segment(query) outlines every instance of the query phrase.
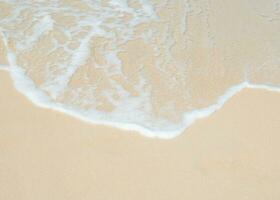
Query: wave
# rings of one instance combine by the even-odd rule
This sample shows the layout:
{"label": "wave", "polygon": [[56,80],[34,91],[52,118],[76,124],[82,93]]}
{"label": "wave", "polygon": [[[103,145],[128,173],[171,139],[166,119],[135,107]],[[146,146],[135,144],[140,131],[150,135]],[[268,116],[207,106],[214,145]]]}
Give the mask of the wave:
{"label": "wave", "polygon": [[219,97],[215,104],[205,108],[195,110],[189,113],[185,113],[183,122],[181,126],[177,130],[169,131],[159,131],[151,130],[142,126],[135,124],[125,124],[114,121],[101,120],[95,119],[84,112],[80,110],[76,110],[68,107],[62,104],[58,104],[53,102],[43,93],[39,91],[31,80],[27,80],[25,76],[23,71],[14,65],[8,69],[6,68],[3,69],[10,71],[12,78],[14,81],[16,89],[25,96],[29,99],[36,105],[40,107],[50,109],[61,112],[85,121],[98,125],[107,125],[121,129],[131,131],[136,131],[143,135],[148,137],[152,137],[164,139],[170,139],[175,137],[179,135],[197,120],[203,118],[207,117],[222,108],[225,103],[236,94],[246,88],[261,89],[267,90],[269,91],[280,92],[280,88],[266,85],[254,85],[247,82],[243,82],[228,89],[223,95]]}
{"label": "wave", "polygon": [[[257,88],[280,92],[279,48],[280,40],[277,24],[273,21],[260,19],[258,14],[266,12],[273,17],[275,11],[260,10],[255,4],[250,7],[241,0],[224,9],[240,10],[240,15],[236,16],[231,12],[210,12],[220,6],[218,2],[210,5],[204,2],[174,1],[124,1],[118,0],[110,1],[19,1],[0,1],[0,8],[5,7],[4,17],[0,18],[0,31],[9,64],[0,66],[0,68],[9,71],[17,89],[38,106],[59,111],[95,124],[107,125],[126,130],[132,130],[149,137],[172,138],[180,134],[196,120],[210,115],[221,108],[231,97],[245,88]],[[227,20],[232,20],[233,26],[228,26]],[[262,28],[250,29],[257,25]],[[270,37],[263,38],[265,34]]]}

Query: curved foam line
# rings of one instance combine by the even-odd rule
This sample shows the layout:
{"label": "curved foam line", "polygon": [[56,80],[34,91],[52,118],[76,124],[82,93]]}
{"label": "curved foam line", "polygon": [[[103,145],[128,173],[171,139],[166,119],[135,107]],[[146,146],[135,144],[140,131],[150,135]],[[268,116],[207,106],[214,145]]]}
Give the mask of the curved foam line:
{"label": "curved foam line", "polygon": [[280,92],[280,88],[272,86],[266,85],[259,85],[251,84],[245,81],[237,85],[231,87],[222,95],[218,99],[215,104],[211,105],[211,106],[195,110],[191,112],[185,113],[182,126],[175,131],[154,131],[144,127],[136,124],[122,123],[112,121],[96,119],[90,119],[88,114],[82,111],[73,109],[62,104],[52,102],[50,98],[45,95],[42,91],[38,90],[32,80],[27,78],[24,74],[24,70],[17,66],[16,62],[16,58],[14,54],[8,49],[7,57],[10,64],[9,68],[1,68],[9,71],[14,82],[14,84],[17,90],[28,98],[36,105],[40,107],[46,108],[58,111],[88,122],[98,125],[105,125],[113,127],[120,129],[131,131],[136,131],[145,136],[150,137],[156,138],[167,139],[173,138],[179,135],[187,128],[197,120],[208,116],[222,108],[225,103],[232,97],[239,92],[245,88],[264,89],[266,90]]}
{"label": "curved foam line", "polygon": [[207,117],[223,107],[224,104],[232,97],[236,94],[241,91],[245,88],[262,89],[273,91],[280,92],[280,88],[268,86],[269,85],[256,85],[245,82],[241,83],[230,88],[221,96],[218,99],[216,103],[210,106],[190,112],[185,114],[182,128],[175,131],[152,131],[136,124],[127,124],[110,121],[98,120],[94,119],[89,119],[85,113],[79,111],[79,113],[74,110],[65,106],[61,104],[51,102],[51,101],[44,93],[37,89],[33,82],[31,80],[27,80],[24,76],[24,71],[13,63],[8,70],[10,73],[15,85],[16,89],[21,93],[27,97],[37,106],[58,111],[88,122],[98,125],[106,125],[120,129],[131,131],[136,131],[145,136],[150,137],[164,139],[170,139],[175,137],[179,135],[187,128],[197,120],[203,118]]}

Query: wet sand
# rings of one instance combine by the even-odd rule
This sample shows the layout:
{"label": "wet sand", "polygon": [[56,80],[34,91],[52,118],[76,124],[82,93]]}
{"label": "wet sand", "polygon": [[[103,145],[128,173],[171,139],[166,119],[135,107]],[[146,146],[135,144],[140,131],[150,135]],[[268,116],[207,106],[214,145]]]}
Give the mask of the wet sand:
{"label": "wet sand", "polygon": [[0,71],[0,123],[0,200],[7,200],[57,200],[68,199],[128,200],[135,199],[168,200],[173,199],[216,200],[220,199],[237,200],[249,199],[260,200],[266,199],[275,200],[280,199],[280,161],[278,157],[280,149],[280,104],[280,93],[248,89],[244,90],[229,100],[223,108],[209,117],[198,121],[180,136],[170,140],[163,140],[147,138],[135,133],[86,123],[58,112],[37,107],[22,95],[16,91],[7,72]]}
{"label": "wet sand", "polygon": [[[38,97],[38,91],[42,91],[45,97],[51,98],[53,102],[62,104],[75,109],[69,109],[79,115],[87,113],[90,120],[98,121],[115,122],[122,127],[129,123],[140,125],[147,135],[156,135],[160,137],[167,137],[165,133],[171,130],[176,132],[171,134],[181,133],[181,128],[187,126],[189,119],[184,122],[183,118],[192,118],[192,111],[213,105],[230,87],[245,82],[278,87],[280,83],[279,57],[280,47],[279,3],[273,0],[246,1],[242,0],[228,1],[212,0],[142,1],[148,4],[153,1],[151,8],[158,19],[154,20],[148,17],[147,21],[126,29],[125,27],[134,21],[134,17],[124,16],[120,19],[118,14],[99,19],[97,9],[102,12],[111,6],[105,4],[110,1],[102,1],[106,6],[99,7],[98,3],[85,3],[85,1],[68,0],[59,2],[58,7],[47,1],[41,1],[37,4],[15,3],[1,3],[0,10],[1,15],[5,20],[0,24],[4,42],[0,43],[0,64],[6,57],[6,51],[10,52],[9,61],[10,65],[16,65],[25,72],[21,74],[13,68],[13,74],[18,76],[17,80],[21,79],[22,90]],[[116,4],[110,12],[126,14],[125,8],[121,11]],[[95,32],[97,24],[104,34],[91,35],[91,31]],[[39,90],[34,90],[27,84],[28,80],[32,81]],[[98,23],[92,23],[85,19],[98,20]],[[87,13],[85,18],[76,13]],[[37,102],[44,102],[43,98],[37,98]],[[45,17],[37,18],[37,16],[46,13]],[[20,15],[16,15],[19,9],[23,9]],[[125,39],[132,32],[133,37]],[[67,11],[77,8],[77,12]],[[145,16],[144,11],[139,20]],[[137,13],[144,10],[145,5]],[[138,126],[133,130],[139,130]]]}

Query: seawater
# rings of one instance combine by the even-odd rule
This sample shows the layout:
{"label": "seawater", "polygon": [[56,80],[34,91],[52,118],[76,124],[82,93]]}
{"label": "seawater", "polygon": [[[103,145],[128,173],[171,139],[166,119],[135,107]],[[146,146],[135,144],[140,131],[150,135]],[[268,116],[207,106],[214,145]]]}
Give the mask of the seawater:
{"label": "seawater", "polygon": [[248,0],[225,1],[213,0],[57,0],[0,0],[0,49],[1,55],[0,68],[9,71],[18,89],[37,105],[61,111],[93,123],[109,125],[123,129],[134,130],[149,137],[170,138],[177,136],[196,120],[209,115],[222,107],[229,98],[246,87],[261,88],[279,91],[280,85],[280,0],[262,0],[258,1]]}

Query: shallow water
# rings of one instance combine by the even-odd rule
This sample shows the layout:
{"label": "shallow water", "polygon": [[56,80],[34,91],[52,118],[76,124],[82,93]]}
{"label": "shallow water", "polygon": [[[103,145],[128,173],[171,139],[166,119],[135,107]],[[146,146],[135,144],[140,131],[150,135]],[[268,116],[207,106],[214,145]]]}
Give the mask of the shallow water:
{"label": "shallow water", "polygon": [[0,60],[0,69],[6,69],[10,71],[18,89],[30,98],[33,102],[45,107],[56,109],[98,124],[106,124],[126,129],[136,130],[145,135],[166,138],[177,136],[196,119],[207,116],[217,110],[232,96],[245,87],[260,87],[277,90],[280,86],[280,1],[267,0],[239,0],[235,1],[203,0],[195,1],[185,0],[10,0],[0,0],[0,52],[4,52]]}

